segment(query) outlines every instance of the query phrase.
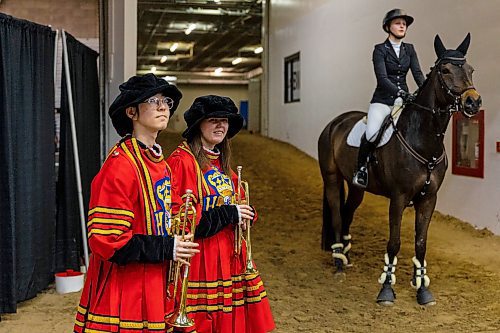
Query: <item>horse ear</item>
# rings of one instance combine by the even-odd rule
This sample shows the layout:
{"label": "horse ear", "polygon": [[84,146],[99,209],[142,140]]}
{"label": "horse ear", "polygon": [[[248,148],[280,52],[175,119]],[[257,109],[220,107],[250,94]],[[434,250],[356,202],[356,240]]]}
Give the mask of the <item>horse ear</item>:
{"label": "horse ear", "polygon": [[470,39],[471,37],[469,32],[463,41],[460,45],[459,47],[458,45],[457,51],[461,52],[464,56],[465,56],[469,47],[470,43]]}
{"label": "horse ear", "polygon": [[434,41],[434,46],[435,52],[438,58],[439,59],[446,51],[446,49],[444,45],[439,36],[440,35],[436,35]]}

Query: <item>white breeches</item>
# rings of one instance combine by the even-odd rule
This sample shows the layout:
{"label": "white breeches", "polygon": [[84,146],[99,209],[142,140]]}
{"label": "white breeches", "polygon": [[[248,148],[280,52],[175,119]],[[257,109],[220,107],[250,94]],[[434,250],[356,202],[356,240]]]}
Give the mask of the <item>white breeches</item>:
{"label": "white breeches", "polygon": [[379,130],[382,124],[384,119],[391,113],[392,108],[387,105],[380,103],[372,103],[369,107],[367,119],[366,136],[367,140],[371,142],[375,141]]}

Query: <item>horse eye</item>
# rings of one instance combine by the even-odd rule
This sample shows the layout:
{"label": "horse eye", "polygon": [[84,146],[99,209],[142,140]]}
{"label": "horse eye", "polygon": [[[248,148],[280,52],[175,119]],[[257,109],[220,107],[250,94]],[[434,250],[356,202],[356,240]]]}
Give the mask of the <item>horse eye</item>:
{"label": "horse eye", "polygon": [[449,69],[447,68],[443,68],[442,73],[445,74],[450,74],[451,73]]}

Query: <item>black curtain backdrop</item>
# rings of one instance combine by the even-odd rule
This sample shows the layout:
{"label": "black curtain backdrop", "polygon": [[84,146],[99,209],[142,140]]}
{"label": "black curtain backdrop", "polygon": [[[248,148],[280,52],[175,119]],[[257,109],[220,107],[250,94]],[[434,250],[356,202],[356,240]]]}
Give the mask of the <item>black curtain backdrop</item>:
{"label": "black curtain backdrop", "polygon": [[[90,184],[100,167],[100,119],[98,74],[97,61],[98,53],[89,48],[70,35],[66,33],[69,64],[77,135],[85,213],[85,218],[87,214],[90,194]],[[61,122],[59,168],[57,187],[57,218],[55,266],[56,272],[70,268],[78,269],[81,263],[80,259],[83,255],[78,200],[71,133],[67,88],[65,76],[66,71],[63,65],[61,100]]]}
{"label": "black curtain backdrop", "polygon": [[53,254],[55,250],[55,194],[54,143],[54,75],[53,70],[55,34],[50,28],[14,18],[0,13],[0,164],[1,168],[0,177],[0,313],[16,312],[17,302],[31,298],[48,285],[53,278]]}

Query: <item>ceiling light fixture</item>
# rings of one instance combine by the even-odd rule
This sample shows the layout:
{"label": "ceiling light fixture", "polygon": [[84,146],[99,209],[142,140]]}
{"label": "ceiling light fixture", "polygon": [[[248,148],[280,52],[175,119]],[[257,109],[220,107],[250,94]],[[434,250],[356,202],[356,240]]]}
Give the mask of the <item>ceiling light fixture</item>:
{"label": "ceiling light fixture", "polygon": [[167,56],[162,56],[160,60],[160,63],[165,63],[167,60]]}
{"label": "ceiling light fixture", "polygon": [[153,72],[153,74],[156,73],[157,68],[154,66],[152,66],[150,70],[152,74]]}
{"label": "ceiling light fixture", "polygon": [[177,81],[177,77],[175,76],[167,76],[169,75],[165,76],[162,78],[169,82],[175,82]]}
{"label": "ceiling light fixture", "polygon": [[193,23],[189,25],[185,32],[186,35],[188,35],[196,28],[196,24]]}
{"label": "ceiling light fixture", "polygon": [[215,75],[221,75],[221,74],[223,70],[223,68],[221,67],[219,67],[214,70]]}
{"label": "ceiling light fixture", "polygon": [[258,54],[263,52],[263,47],[261,46],[259,47],[257,47],[254,51],[255,54]]}
{"label": "ceiling light fixture", "polygon": [[171,51],[169,52],[174,52],[177,48],[179,45],[177,42],[175,43],[171,46],[169,50]]}
{"label": "ceiling light fixture", "polygon": [[236,58],[232,61],[233,66],[234,65],[236,65],[242,62],[243,59],[240,57]]}

